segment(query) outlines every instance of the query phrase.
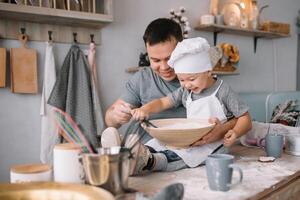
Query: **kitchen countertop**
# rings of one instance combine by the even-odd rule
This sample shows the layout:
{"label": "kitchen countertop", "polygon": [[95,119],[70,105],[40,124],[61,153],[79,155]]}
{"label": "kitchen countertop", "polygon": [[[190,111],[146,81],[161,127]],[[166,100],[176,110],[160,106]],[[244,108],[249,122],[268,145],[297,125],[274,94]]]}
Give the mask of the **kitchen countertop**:
{"label": "kitchen countertop", "polygon": [[[240,200],[245,199],[272,199],[277,198],[281,200],[299,196],[300,192],[300,157],[290,155],[283,153],[282,157],[273,162],[267,163],[258,162],[257,160],[259,156],[264,156],[265,152],[261,149],[257,148],[250,148],[238,145],[236,145],[230,150],[231,154],[235,156],[235,164],[242,168],[244,177],[242,184],[232,187],[229,192],[210,191],[206,177],[205,166],[195,168],[185,169],[173,172],[157,172],[129,178],[129,187],[151,196],[167,185],[178,182],[184,184],[184,199],[191,200],[197,199],[206,200],[214,199],[231,200],[236,199]],[[235,172],[233,175],[233,181],[235,181],[238,177]]]}

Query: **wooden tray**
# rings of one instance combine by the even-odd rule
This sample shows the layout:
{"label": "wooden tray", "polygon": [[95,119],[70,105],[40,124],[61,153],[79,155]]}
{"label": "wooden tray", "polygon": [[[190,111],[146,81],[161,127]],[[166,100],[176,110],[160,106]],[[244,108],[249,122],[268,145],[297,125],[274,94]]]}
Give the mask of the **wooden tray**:
{"label": "wooden tray", "polygon": [[6,83],[5,85],[6,81],[6,49],[4,48],[0,48],[0,87],[5,87]]}

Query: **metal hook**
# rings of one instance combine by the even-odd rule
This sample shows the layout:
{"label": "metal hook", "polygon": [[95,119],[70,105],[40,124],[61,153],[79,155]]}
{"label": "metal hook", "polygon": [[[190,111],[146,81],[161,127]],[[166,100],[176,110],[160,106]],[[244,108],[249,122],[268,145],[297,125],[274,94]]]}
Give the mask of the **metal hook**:
{"label": "metal hook", "polygon": [[52,41],[52,31],[48,31],[49,41]]}
{"label": "metal hook", "polygon": [[94,43],[94,34],[90,34],[91,43]]}
{"label": "metal hook", "polygon": [[26,30],[23,26],[21,29],[20,27],[20,30],[21,34],[25,34]]}
{"label": "metal hook", "polygon": [[75,31],[73,34],[73,39],[74,43],[77,43],[77,38],[76,40],[77,34]]}
{"label": "metal hook", "polygon": [[23,41],[25,38],[25,34],[26,30],[23,26],[21,29],[20,27],[20,31],[23,36],[22,37]]}

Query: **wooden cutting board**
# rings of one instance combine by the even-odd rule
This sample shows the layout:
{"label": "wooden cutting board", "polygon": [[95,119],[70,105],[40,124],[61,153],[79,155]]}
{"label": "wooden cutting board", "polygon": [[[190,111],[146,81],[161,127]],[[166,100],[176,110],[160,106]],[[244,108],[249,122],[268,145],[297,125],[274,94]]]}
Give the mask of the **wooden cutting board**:
{"label": "wooden cutting board", "polygon": [[37,93],[38,91],[37,74],[37,53],[35,49],[31,49],[27,48],[26,44],[27,40],[27,36],[25,35],[20,35],[19,38],[22,44],[22,48],[11,48],[10,51],[11,78],[11,91],[15,93]]}
{"label": "wooden cutting board", "polygon": [[5,87],[6,79],[6,49],[4,48],[0,48],[0,87]]}

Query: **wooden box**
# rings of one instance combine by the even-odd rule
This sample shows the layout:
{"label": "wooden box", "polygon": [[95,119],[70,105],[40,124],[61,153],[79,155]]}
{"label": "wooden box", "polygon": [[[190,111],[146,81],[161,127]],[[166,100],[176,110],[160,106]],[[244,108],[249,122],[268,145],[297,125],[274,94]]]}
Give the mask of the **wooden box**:
{"label": "wooden box", "polygon": [[265,31],[278,33],[285,34],[289,34],[290,32],[290,24],[276,22],[270,21],[267,21],[263,22],[262,26],[262,30]]}

